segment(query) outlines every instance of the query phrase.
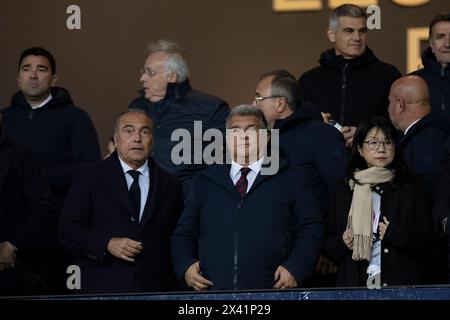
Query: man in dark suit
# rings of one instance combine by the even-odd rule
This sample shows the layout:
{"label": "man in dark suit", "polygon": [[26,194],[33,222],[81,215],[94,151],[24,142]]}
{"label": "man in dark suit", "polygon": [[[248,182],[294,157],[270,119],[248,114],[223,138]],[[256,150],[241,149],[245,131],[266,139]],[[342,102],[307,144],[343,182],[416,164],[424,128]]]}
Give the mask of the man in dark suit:
{"label": "man in dark suit", "polygon": [[54,197],[35,157],[29,148],[2,138],[0,122],[0,295],[19,295],[44,294],[40,291],[38,279],[34,274],[33,266],[30,260],[30,252],[37,246],[45,233],[50,231],[52,225],[57,219]]}
{"label": "man in dark suit", "polygon": [[[404,158],[407,164],[417,175],[421,176],[424,193],[429,203],[433,204],[436,198],[439,179],[443,174],[444,145],[450,133],[450,121],[447,114],[438,114],[431,112],[428,87],[424,79],[415,75],[410,75],[398,79],[392,84],[389,97],[390,103],[388,109],[391,121],[397,129],[403,132],[403,136],[400,140]],[[437,237],[429,251],[432,257],[426,257],[426,275],[425,280],[427,284],[436,284],[447,283],[447,248],[446,239]],[[432,217],[430,213],[430,222]],[[433,224],[436,226],[437,221]]]}
{"label": "man in dark suit", "polygon": [[[292,288],[303,285],[304,280],[312,273],[317,263],[324,234],[324,226],[321,214],[307,180],[300,174],[299,169],[289,167],[286,160],[279,160],[279,170],[269,170],[264,162],[267,139],[263,131],[267,128],[267,122],[261,110],[254,106],[242,105],[232,110],[227,120],[227,145],[231,155],[231,165],[218,164],[211,166],[197,174],[194,179],[185,210],[172,237],[172,255],[177,278],[196,290],[212,289],[216,290],[281,289]],[[277,161],[274,150],[272,145],[271,162]],[[277,166],[271,163],[272,169]]]}
{"label": "man in dark suit", "polygon": [[182,209],[183,201],[181,184],[173,177],[158,166],[149,156],[153,138],[152,134],[153,122],[143,111],[131,109],[117,116],[114,137],[116,151],[108,158],[85,168],[74,180],[65,202],[59,230],[60,241],[64,247],[74,251],[77,255],[77,262],[81,269],[81,291],[87,293],[127,293],[147,291],[164,291],[170,289],[171,279],[170,238]]}

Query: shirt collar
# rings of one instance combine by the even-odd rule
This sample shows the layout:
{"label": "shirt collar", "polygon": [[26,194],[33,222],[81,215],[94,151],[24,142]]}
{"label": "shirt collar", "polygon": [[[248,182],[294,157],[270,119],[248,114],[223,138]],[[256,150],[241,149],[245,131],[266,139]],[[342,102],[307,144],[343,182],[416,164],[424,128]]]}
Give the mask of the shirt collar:
{"label": "shirt collar", "polygon": [[[135,171],[139,171],[144,177],[149,178],[149,173],[148,160],[146,160],[146,161],[143,166],[142,166]],[[118,157],[124,173],[126,173],[130,170],[135,170],[132,168],[121,159],[119,155]]]}
{"label": "shirt collar", "polygon": [[[254,162],[247,167],[251,169],[252,173],[253,172],[257,174],[261,171],[261,169],[264,158],[262,158],[257,161]],[[245,167],[244,166],[240,164],[233,161],[231,163],[231,169],[230,173],[232,177],[236,177],[240,172],[241,168]]]}
{"label": "shirt collar", "polygon": [[405,130],[404,135],[405,137],[407,133],[412,127],[414,125],[419,121],[422,119],[420,118],[410,124],[406,130]]}
{"label": "shirt collar", "polygon": [[52,98],[52,96],[53,95],[49,94],[48,98],[45,100],[40,104],[36,106],[32,106],[31,108],[33,109],[37,109],[42,107],[48,103]]}

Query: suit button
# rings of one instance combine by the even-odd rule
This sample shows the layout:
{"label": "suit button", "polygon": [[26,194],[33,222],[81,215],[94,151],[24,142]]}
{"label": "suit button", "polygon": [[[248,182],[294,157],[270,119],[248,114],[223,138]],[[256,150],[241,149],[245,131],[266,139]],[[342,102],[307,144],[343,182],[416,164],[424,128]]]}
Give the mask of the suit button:
{"label": "suit button", "polygon": [[375,187],[376,190],[380,190],[380,187],[378,186]]}
{"label": "suit button", "polygon": [[387,283],[383,283],[382,285],[383,287],[387,287]]}
{"label": "suit button", "polygon": [[135,222],[135,218],[133,217],[132,217],[129,219],[133,222]]}
{"label": "suit button", "polygon": [[384,250],[384,253],[389,253],[389,251],[386,247]]}

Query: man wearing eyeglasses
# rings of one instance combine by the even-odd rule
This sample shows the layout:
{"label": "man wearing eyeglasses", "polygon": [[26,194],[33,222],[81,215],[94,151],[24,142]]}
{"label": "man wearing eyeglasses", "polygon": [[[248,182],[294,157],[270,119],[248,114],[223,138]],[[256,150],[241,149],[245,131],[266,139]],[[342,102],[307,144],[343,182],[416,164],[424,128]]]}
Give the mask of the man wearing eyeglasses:
{"label": "man wearing eyeglasses", "polygon": [[[395,81],[392,86],[390,91],[389,98],[390,103],[388,109],[391,121],[397,129],[403,132],[403,136],[400,141],[406,163],[414,170],[416,174],[422,177],[424,191],[428,197],[429,201],[433,201],[436,197],[439,178],[443,174],[442,162],[444,154],[444,145],[450,133],[450,119],[444,114],[437,115],[431,112],[429,97],[429,91],[426,83],[420,76],[405,76]],[[433,257],[438,260],[433,264],[438,270],[428,270],[428,283],[446,283],[447,279],[446,274],[446,255],[445,242],[441,246],[438,242],[437,247],[438,251],[437,256]],[[434,221],[436,226],[438,222]]]}
{"label": "man wearing eyeglasses", "polygon": [[[153,133],[154,139],[152,153],[152,157],[162,168],[178,177],[183,183],[185,196],[194,173],[206,167],[204,163],[194,164],[194,154],[191,155],[190,163],[175,165],[171,157],[172,149],[180,142],[171,140],[172,133],[177,129],[187,129],[194,138],[194,121],[201,121],[202,133],[210,128],[216,128],[224,131],[226,118],[229,112],[227,103],[221,99],[192,89],[188,78],[189,74],[188,66],[183,56],[183,51],[177,43],[165,40],[159,40],[148,45],[149,54],[141,71],[141,76],[140,80],[142,85],[141,95],[130,103],[130,108],[143,109],[153,120],[155,124]],[[198,148],[191,147],[192,152]]]}
{"label": "man wearing eyeglasses", "polygon": [[257,85],[253,105],[259,107],[263,112],[268,122],[269,128],[278,129],[280,134],[280,149],[286,153],[291,164],[305,169],[309,176],[317,197],[324,213],[328,210],[328,190],[333,187],[337,180],[343,177],[347,158],[344,139],[338,131],[323,122],[319,110],[311,104],[302,104],[298,85],[294,76],[285,70],[274,70],[262,75]]}
{"label": "man wearing eyeglasses", "polygon": [[347,145],[351,146],[356,129],[360,122],[373,116],[380,116],[388,118],[387,108],[388,104],[387,98],[390,86],[394,80],[401,76],[400,72],[393,66],[380,61],[366,44],[368,31],[366,12],[361,8],[352,4],[344,4],[334,9],[330,17],[327,35],[334,47],[322,53],[319,66],[306,72],[300,77],[299,81],[305,101],[310,101],[317,105],[323,113],[326,122],[332,120],[339,123],[342,128],[339,127],[346,140]]}
{"label": "man wearing eyeglasses", "polygon": [[[274,70],[261,75],[257,85],[253,104],[262,110],[268,122],[269,128],[279,130],[279,137],[280,149],[285,152],[291,165],[302,168],[307,175],[323,215],[327,215],[329,203],[329,192],[334,186],[337,181],[343,177],[347,159],[344,137],[337,130],[323,122],[320,112],[315,106],[307,103],[301,103],[301,98],[297,81],[294,76],[285,70]],[[322,257],[317,269],[317,274],[327,274],[332,268]],[[326,280],[315,278],[306,285],[312,286],[327,285]],[[329,281],[330,286],[334,281]]]}

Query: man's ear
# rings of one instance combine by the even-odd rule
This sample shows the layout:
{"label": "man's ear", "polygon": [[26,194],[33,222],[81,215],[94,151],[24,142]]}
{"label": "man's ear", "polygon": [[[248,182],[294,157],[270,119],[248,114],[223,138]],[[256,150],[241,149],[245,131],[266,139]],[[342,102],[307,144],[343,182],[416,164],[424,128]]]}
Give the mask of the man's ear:
{"label": "man's ear", "polygon": [[168,76],[168,82],[170,83],[174,83],[178,82],[179,76],[174,72],[170,72]]}
{"label": "man's ear", "polygon": [[334,29],[328,29],[327,32],[328,40],[329,38],[330,42],[335,43],[336,41],[336,33]]}
{"label": "man's ear", "polygon": [[113,135],[113,139],[114,147],[117,148],[116,137],[117,139],[117,135],[115,132]]}
{"label": "man's ear", "polygon": [[282,98],[278,98],[277,101],[276,111],[279,113],[282,113],[287,107],[288,109],[287,100],[287,99],[283,97]]}
{"label": "man's ear", "polygon": [[397,97],[397,100],[396,105],[398,109],[399,114],[403,114],[406,110],[406,104],[405,100],[401,97]]}
{"label": "man's ear", "polygon": [[52,78],[51,86],[54,86],[58,79],[57,75],[55,73],[54,75],[53,73]]}

